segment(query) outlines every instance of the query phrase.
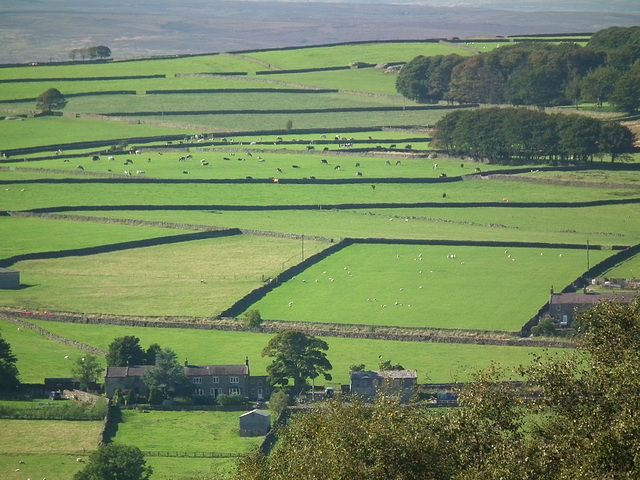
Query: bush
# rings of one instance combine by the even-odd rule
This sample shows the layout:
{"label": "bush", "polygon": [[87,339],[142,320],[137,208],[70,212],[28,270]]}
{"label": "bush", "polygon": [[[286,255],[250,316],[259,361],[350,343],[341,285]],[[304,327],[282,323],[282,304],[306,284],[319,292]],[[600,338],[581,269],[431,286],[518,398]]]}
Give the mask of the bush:
{"label": "bush", "polygon": [[556,336],[556,332],[555,323],[552,318],[546,318],[539,321],[538,325],[531,328],[531,332],[533,336]]}
{"label": "bush", "polygon": [[232,394],[232,395],[222,394],[217,397],[217,400],[220,406],[234,406],[243,405],[248,403],[248,398],[244,396]]}

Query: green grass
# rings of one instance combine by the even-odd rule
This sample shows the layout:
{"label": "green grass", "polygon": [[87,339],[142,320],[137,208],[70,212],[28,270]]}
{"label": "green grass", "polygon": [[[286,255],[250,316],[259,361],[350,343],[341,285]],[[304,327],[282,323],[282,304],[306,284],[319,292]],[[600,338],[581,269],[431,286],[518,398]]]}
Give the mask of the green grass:
{"label": "green grass", "polygon": [[[503,247],[438,247],[387,245],[354,245],[309,268],[250,307],[260,311],[263,318],[280,320],[438,328],[518,331],[547,300],[550,284],[562,289],[587,269],[585,251],[567,250],[508,248],[508,255]],[[612,252],[592,251],[590,257],[594,264],[608,257]],[[447,258],[455,253],[456,259]]]}
{"label": "green grass", "polygon": [[3,149],[12,149],[33,146],[43,146],[86,141],[112,141],[115,145],[122,139],[150,136],[178,134],[189,130],[186,126],[182,132],[174,129],[141,124],[137,125],[123,122],[47,116],[47,117],[30,118],[20,121],[0,121],[0,136],[3,140]]}
{"label": "green grass", "polygon": [[[17,291],[0,290],[0,304],[18,307],[28,306],[35,310],[49,310],[138,315],[172,315],[215,316],[246,294],[262,285],[265,280],[300,261],[301,245],[300,240],[240,235],[216,239],[193,241],[187,244],[165,245],[80,257],[20,262],[13,267],[21,271],[21,283],[28,287]],[[309,255],[326,248],[327,244],[307,240],[304,251]]]}
{"label": "green grass", "polygon": [[244,55],[270,64],[274,67],[282,69],[316,68],[331,66],[345,66],[355,62],[374,63],[407,62],[419,55],[429,56],[440,55],[446,55],[454,53],[464,56],[471,55],[467,50],[451,45],[445,45],[435,42],[402,42],[400,43],[378,43],[295,49],[266,51],[262,52],[251,52]]}
{"label": "green grass", "polygon": [[[501,347],[482,345],[427,343],[337,338],[323,338],[329,345],[328,357],[333,366],[333,381],[326,384],[334,387],[349,383],[349,369],[351,365],[363,363],[369,368],[376,369],[381,355],[410,369],[417,369],[420,382],[435,382],[467,381],[475,369],[488,367],[493,360],[510,368],[531,362],[531,353],[540,352],[540,348],[522,347]],[[106,350],[114,338],[129,335],[138,336],[144,349],[153,343],[171,347],[180,358],[187,358],[190,364],[201,365],[235,365],[244,364],[246,355],[249,359],[252,375],[264,375],[272,359],[260,356],[272,334],[183,329],[134,327],[107,325],[84,325],[48,322],[40,320],[28,320],[47,330],[65,337]]]}
{"label": "green grass", "polygon": [[[0,334],[11,346],[11,350],[18,360],[16,365],[18,369],[20,381],[24,383],[43,383],[45,378],[66,378],[71,377],[71,370],[74,361],[86,355],[86,352],[56,341],[50,340],[27,328],[19,328],[10,322],[0,321]],[[98,357],[98,361],[105,365],[102,358]],[[65,360],[65,356],[70,357]]]}

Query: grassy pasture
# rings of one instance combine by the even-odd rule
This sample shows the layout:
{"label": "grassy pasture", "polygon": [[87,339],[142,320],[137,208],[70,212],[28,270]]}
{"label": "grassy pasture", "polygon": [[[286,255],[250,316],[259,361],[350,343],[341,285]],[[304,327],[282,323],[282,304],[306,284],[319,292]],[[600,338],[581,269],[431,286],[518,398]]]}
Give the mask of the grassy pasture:
{"label": "grassy pasture", "polygon": [[377,43],[305,48],[256,52],[250,52],[243,55],[249,58],[256,59],[269,64],[274,68],[285,69],[315,68],[337,66],[345,66],[355,62],[360,62],[373,64],[395,62],[408,62],[418,55],[429,56],[455,54],[463,56],[470,56],[469,52],[463,48],[432,42],[400,42],[398,43]]}
{"label": "grassy pasture", "polygon": [[[126,410],[122,412],[123,422],[118,425],[118,430],[114,442],[137,446],[144,451],[167,451],[210,452],[232,454],[245,453],[262,443],[263,437],[250,438],[238,436],[239,422],[238,418],[243,412],[159,412],[151,411],[147,413]],[[165,458],[148,456],[145,461],[154,468],[153,479],[170,479],[194,477],[198,475],[227,472],[234,469],[236,458],[204,459],[180,458]]]}
{"label": "grassy pasture", "polygon": [[85,248],[108,244],[189,233],[189,231],[163,228],[143,227],[61,221],[36,218],[0,217],[0,230],[12,233],[0,236],[0,258],[6,258],[20,254],[53,251],[81,248]]}
{"label": "grassy pasture", "polygon": [[[550,284],[561,290],[586,270],[586,255],[584,251],[547,249],[510,248],[507,255],[505,248],[477,247],[378,245],[353,245],[312,266],[250,307],[259,310],[264,318],[280,320],[438,328],[518,331],[548,299]],[[591,251],[591,260],[594,264],[608,257],[612,252]],[[456,259],[446,258],[455,253]]]}
{"label": "grassy pasture", "polygon": [[[349,383],[349,365],[363,363],[369,368],[375,369],[379,362],[379,354],[408,368],[418,370],[419,382],[435,382],[467,381],[476,369],[488,367],[493,360],[509,368],[530,362],[532,353],[541,351],[537,348],[523,347],[501,347],[482,345],[428,343],[337,338],[323,338],[329,345],[328,357],[333,366],[333,380],[326,385],[335,386]],[[187,358],[191,364],[200,365],[216,364],[221,365],[233,365],[244,364],[245,356],[249,357],[251,373],[263,376],[272,359],[260,355],[272,335],[260,333],[161,328],[132,327],[107,325],[89,325],[58,323],[37,320],[25,319],[55,334],[106,350],[114,338],[129,335],[138,336],[142,347],[146,348],[153,343],[171,347],[180,358]]]}
{"label": "grassy pasture", "polygon": [[281,232],[299,232],[307,235],[324,236],[329,238],[356,237],[515,241],[520,242],[585,243],[588,239],[592,245],[635,245],[640,234],[640,225],[630,220],[638,208],[635,204],[611,206],[537,209],[534,217],[528,208],[479,207],[475,208],[414,208],[380,209],[318,210],[311,211],[301,210],[257,212],[211,211],[134,211],[82,212],[78,215],[166,222],[182,221],[188,224],[207,225],[229,228],[240,227],[257,230],[265,230]]}
{"label": "grassy pasture", "polygon": [[[20,380],[25,383],[42,383],[45,377],[58,378],[66,378],[70,376],[73,361],[84,356],[86,352],[46,338],[31,330],[24,328],[18,329],[14,324],[0,320],[0,333],[11,345],[12,352],[18,359],[17,365],[20,375]],[[69,360],[63,357],[69,355]]]}
{"label": "grassy pasture", "polygon": [[115,145],[122,139],[137,137],[164,135],[173,135],[181,133],[196,133],[196,131],[185,126],[181,132],[171,128],[140,124],[135,124],[115,121],[73,118],[69,117],[39,117],[17,120],[0,122],[0,138],[2,138],[2,149],[8,149],[21,148],[31,146],[43,146],[86,141],[112,141]]}
{"label": "grassy pasture", "polygon": [[[18,307],[26,306],[38,310],[55,310],[118,314],[215,316],[250,291],[261,286],[264,280],[299,262],[301,258],[301,245],[299,240],[249,236],[236,236],[209,240],[192,241],[187,244],[162,245],[83,257],[71,257],[49,260],[31,260],[18,263],[13,267],[21,271],[21,283],[28,287],[16,291],[0,290],[0,304]],[[305,255],[310,255],[326,247],[323,242],[305,241]]]}
{"label": "grassy pasture", "polygon": [[[56,421],[0,420],[0,477],[7,480],[32,478],[71,479],[75,472],[81,469],[83,465],[75,460],[79,457],[86,458],[97,446],[98,435],[103,423],[99,421]],[[20,472],[15,471],[20,468]]]}
{"label": "grassy pasture", "polygon": [[571,202],[636,199],[639,192],[622,189],[571,187],[560,190],[558,186],[496,181],[471,181],[442,184],[407,184],[370,182],[377,186],[373,190],[370,183],[329,185],[286,183],[286,178],[274,169],[274,173],[268,177],[278,176],[281,182],[264,184],[204,183],[195,184],[179,183],[142,184],[124,181],[116,184],[75,184],[72,189],[66,185],[42,183],[15,186],[7,185],[8,191],[2,191],[2,209],[11,211],[47,207],[67,207],[89,205],[115,206],[132,205],[168,206],[177,205],[210,205],[214,211],[216,205],[250,206],[255,205],[301,205],[329,207],[338,204],[370,204],[371,209],[381,203],[411,203],[430,202],[455,207],[458,202],[491,202],[497,206],[503,203],[502,198],[508,198],[509,203],[519,202],[547,204],[558,201]]}

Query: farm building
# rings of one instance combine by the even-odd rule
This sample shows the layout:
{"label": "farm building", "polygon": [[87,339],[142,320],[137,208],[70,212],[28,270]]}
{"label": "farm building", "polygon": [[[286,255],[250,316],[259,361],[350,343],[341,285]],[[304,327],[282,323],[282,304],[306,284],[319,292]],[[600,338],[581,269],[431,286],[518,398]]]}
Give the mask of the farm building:
{"label": "farm building", "polygon": [[4,268],[0,268],[0,289],[14,289],[20,287],[20,275],[19,271]]}
{"label": "farm building", "polygon": [[[248,359],[245,365],[213,366],[215,365],[201,366],[188,365],[185,361],[184,372],[192,386],[192,395],[199,397],[207,396],[216,398],[221,394],[246,396],[251,400],[268,399],[271,388],[264,376],[250,377]],[[149,392],[143,380],[145,374],[152,366],[143,365],[127,367],[107,367],[105,379],[105,393],[111,399],[116,389],[130,390],[139,395],[147,396]]]}
{"label": "farm building", "polygon": [[271,414],[262,410],[256,409],[244,414],[239,417],[240,428],[239,432],[241,437],[247,437],[264,436],[271,430]]}
{"label": "farm building", "polygon": [[391,370],[387,371],[371,371],[351,372],[350,377],[350,393],[371,398],[376,396],[378,392],[383,392],[393,394],[401,394],[406,400],[413,394],[417,383],[417,373],[413,370]]}
{"label": "farm building", "polygon": [[577,313],[588,308],[593,306],[600,301],[611,301],[620,302],[624,304],[629,304],[637,297],[637,293],[566,293],[562,294],[552,294],[549,303],[548,315],[555,320],[555,323],[561,327],[570,327]]}

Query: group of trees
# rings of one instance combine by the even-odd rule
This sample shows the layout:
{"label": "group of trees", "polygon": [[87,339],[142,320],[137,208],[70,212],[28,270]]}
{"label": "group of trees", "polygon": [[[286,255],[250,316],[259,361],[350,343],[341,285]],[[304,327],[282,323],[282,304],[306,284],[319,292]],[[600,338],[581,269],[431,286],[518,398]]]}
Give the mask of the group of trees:
{"label": "group of trees", "polygon": [[101,45],[102,46],[95,46],[83,48],[78,48],[70,50],[69,54],[69,58],[72,60],[82,59],[80,60],[93,59],[103,59],[111,57],[112,53],[109,47]]}
{"label": "group of trees", "polygon": [[605,102],[609,101],[622,111],[634,113],[640,106],[640,27],[612,27],[595,33],[584,48],[572,42],[556,44],[534,42],[520,43],[508,46],[502,46],[490,52],[466,58],[455,55],[430,57],[418,56],[404,66],[396,80],[396,89],[403,96],[422,103],[444,100],[466,103],[528,105],[543,107],[558,105],[569,105],[581,101],[594,102],[601,106]]}
{"label": "group of trees", "polygon": [[[373,406],[353,398],[351,402],[331,401],[325,407],[294,414],[288,425],[277,431],[278,441],[268,457],[257,450],[239,462],[237,478],[247,480],[374,478],[378,479],[499,480],[573,479],[578,480],[640,478],[640,417],[637,413],[640,396],[640,300],[628,306],[613,302],[601,303],[581,316],[576,351],[563,353],[546,353],[514,372],[506,372],[495,366],[481,373],[460,391],[459,408],[433,409],[419,403],[403,405],[382,394]],[[516,372],[523,382],[520,387],[503,380]]]}
{"label": "group of trees", "polygon": [[604,121],[577,114],[552,114],[525,108],[483,108],[470,110],[458,110],[444,116],[435,126],[434,144],[453,155],[464,155],[497,163],[525,162],[530,163],[585,163],[593,159],[594,155],[610,154],[612,162],[620,156],[633,151],[634,134],[628,129],[616,122]]}

